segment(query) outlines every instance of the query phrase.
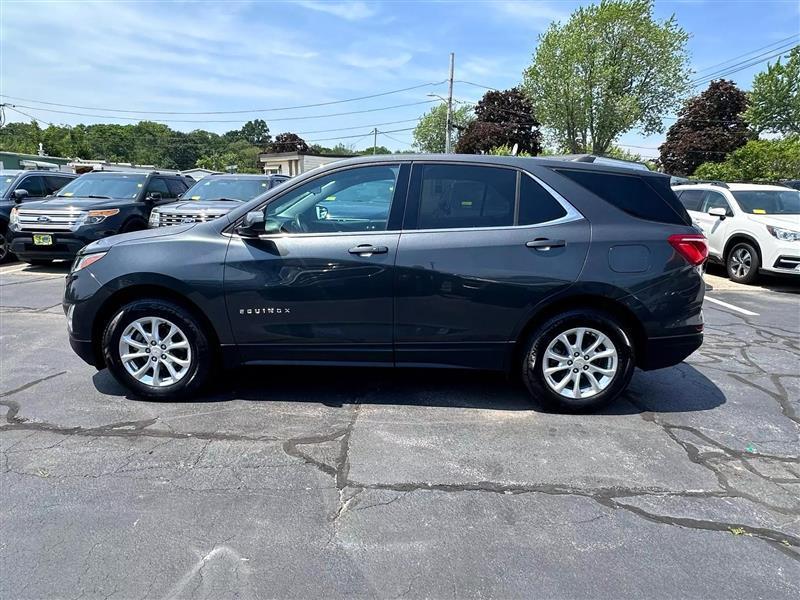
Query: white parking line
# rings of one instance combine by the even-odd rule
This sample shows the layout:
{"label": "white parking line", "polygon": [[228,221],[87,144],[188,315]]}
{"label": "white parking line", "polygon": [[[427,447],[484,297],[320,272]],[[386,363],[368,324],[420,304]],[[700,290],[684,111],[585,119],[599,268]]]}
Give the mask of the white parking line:
{"label": "white parking line", "polygon": [[25,264],[23,265],[22,265],[0,269],[0,274],[12,273],[16,272],[21,271],[29,267],[31,265]]}
{"label": "white parking line", "polygon": [[706,300],[713,303],[748,316],[759,316],[759,314],[736,306],[720,300],[706,296],[705,299]]}

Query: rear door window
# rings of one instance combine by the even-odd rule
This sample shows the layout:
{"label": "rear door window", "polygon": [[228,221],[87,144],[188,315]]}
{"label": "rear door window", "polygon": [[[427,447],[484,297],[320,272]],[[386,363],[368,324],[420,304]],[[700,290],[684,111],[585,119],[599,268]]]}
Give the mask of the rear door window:
{"label": "rear door window", "polygon": [[691,220],[682,205],[669,187],[669,179],[651,176],[642,177],[635,175],[622,174],[598,171],[563,169],[555,169],[558,173],[570,179],[610,204],[637,218],[658,222],[684,225],[691,224]]}
{"label": "rear door window", "polygon": [[549,222],[566,216],[567,212],[548,191],[529,176],[522,174],[520,184],[520,200],[518,220],[518,225],[528,225]]}
{"label": "rear door window", "polygon": [[706,190],[685,190],[680,192],[679,199],[685,209],[698,212],[701,210],[703,200],[706,194]]}
{"label": "rear door window", "polygon": [[516,171],[502,168],[466,165],[439,165],[424,164],[417,167],[420,172],[417,229],[437,229],[512,226],[514,221],[516,186]]}

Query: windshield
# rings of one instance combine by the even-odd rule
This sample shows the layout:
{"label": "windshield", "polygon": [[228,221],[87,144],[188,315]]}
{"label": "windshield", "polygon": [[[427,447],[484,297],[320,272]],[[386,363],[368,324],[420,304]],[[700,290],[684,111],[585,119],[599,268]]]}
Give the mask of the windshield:
{"label": "windshield", "polygon": [[87,174],[69,183],[58,192],[57,197],[89,197],[122,199],[123,198],[136,198],[145,182],[147,175],[135,174]]}
{"label": "windshield", "polygon": [[183,198],[198,201],[205,201],[223,199],[243,201],[248,201],[265,192],[269,189],[269,180],[250,177],[229,177],[221,178],[211,177],[199,181],[184,194]]}
{"label": "windshield", "polygon": [[1,175],[0,178],[0,197],[4,196],[10,186],[16,178],[16,176]]}
{"label": "windshield", "polygon": [[779,215],[786,214],[800,214],[800,191],[788,190],[736,191],[732,192],[734,196],[741,208],[745,213],[754,214]]}

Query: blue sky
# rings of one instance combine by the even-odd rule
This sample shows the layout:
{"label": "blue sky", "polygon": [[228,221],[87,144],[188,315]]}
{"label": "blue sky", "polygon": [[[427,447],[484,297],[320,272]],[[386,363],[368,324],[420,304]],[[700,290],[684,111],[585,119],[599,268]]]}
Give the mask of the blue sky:
{"label": "blue sky", "polygon": [[[10,103],[45,122],[69,124],[103,122],[131,123],[111,116],[143,117],[132,113],[96,109],[189,112],[280,108],[334,101],[445,80],[449,52],[456,52],[456,79],[503,89],[518,84],[536,46],[538,36],[552,20],[565,20],[576,7],[589,2],[559,1],[481,1],[443,2],[302,1],[52,2],[22,2],[0,0],[0,91]],[[440,84],[372,99],[315,108],[220,115],[149,115],[183,131],[201,128],[219,132],[237,128],[248,118],[265,118],[272,132],[296,131],[309,141],[331,146],[340,141],[360,149],[372,145],[371,128],[392,132],[378,137],[379,143],[396,150],[410,147],[411,131],[415,120],[435,101],[427,93],[446,94],[446,85]],[[656,1],[658,18],[675,14],[680,25],[692,34],[689,46],[693,68],[698,71],[800,32],[800,0]],[[629,131],[619,141],[644,156],[654,156],[663,135],[645,137]],[[457,82],[454,94],[460,101],[476,101],[484,90]],[[747,90],[759,65],[730,76]],[[81,109],[47,106],[18,98],[90,107]],[[28,120],[16,112],[6,111],[8,120]],[[80,112],[103,117],[62,114],[53,110]],[[357,114],[331,114],[370,110]]]}

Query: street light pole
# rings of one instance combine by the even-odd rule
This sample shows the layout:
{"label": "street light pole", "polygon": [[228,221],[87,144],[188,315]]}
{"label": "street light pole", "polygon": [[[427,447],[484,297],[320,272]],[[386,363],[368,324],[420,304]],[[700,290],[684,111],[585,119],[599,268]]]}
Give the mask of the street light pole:
{"label": "street light pole", "polygon": [[449,73],[448,90],[447,107],[446,126],[445,149],[445,153],[451,153],[451,138],[452,116],[453,94],[454,64],[454,53],[450,53]]}
{"label": "street light pole", "polygon": [[375,155],[376,154],[377,146],[377,136],[378,132],[377,127],[375,127],[372,132],[374,136],[373,149],[373,150],[372,154]]}

